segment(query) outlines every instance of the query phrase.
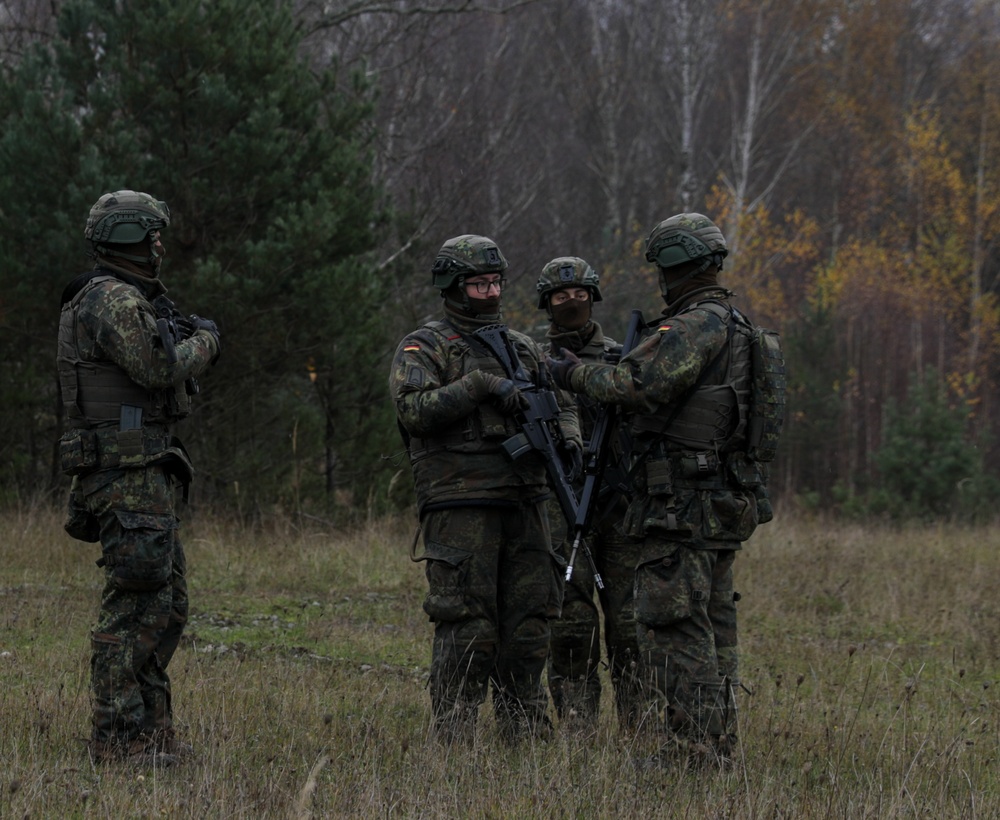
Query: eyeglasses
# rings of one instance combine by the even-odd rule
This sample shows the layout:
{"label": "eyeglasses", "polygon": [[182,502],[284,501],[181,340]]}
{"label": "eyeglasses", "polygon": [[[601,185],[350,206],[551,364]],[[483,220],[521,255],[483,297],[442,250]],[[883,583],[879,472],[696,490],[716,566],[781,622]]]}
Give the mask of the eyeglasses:
{"label": "eyeglasses", "polygon": [[550,303],[554,305],[559,305],[571,300],[587,301],[591,298],[588,290],[583,288],[575,288],[573,289],[565,289],[553,292],[550,298]]}
{"label": "eyeglasses", "polygon": [[465,282],[466,288],[474,287],[479,295],[487,295],[491,288],[495,288],[500,292],[506,287],[507,281],[506,277],[499,278],[485,281]]}

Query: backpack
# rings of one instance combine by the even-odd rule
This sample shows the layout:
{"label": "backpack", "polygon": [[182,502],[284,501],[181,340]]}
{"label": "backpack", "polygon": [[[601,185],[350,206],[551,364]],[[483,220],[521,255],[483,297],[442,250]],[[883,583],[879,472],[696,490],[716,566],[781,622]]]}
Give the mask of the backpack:
{"label": "backpack", "polygon": [[752,492],[756,498],[759,524],[768,523],[774,516],[767,489],[768,465],[775,457],[786,414],[787,381],[785,364],[778,332],[755,325],[733,307],[734,318],[749,335],[750,353],[750,391],[747,422],[745,452],[732,454],[729,461],[729,469],[741,485]]}
{"label": "backpack", "polygon": [[754,461],[766,463],[774,460],[786,414],[787,381],[784,357],[781,348],[780,337],[777,332],[751,324],[752,332],[750,348],[751,356],[751,390],[747,434],[747,455]]}

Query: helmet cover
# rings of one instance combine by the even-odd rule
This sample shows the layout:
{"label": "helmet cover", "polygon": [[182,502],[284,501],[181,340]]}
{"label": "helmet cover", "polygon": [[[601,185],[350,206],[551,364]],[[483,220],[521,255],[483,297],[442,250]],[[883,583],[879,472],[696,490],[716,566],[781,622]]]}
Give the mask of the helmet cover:
{"label": "helmet cover", "polygon": [[170,223],[170,213],[166,203],[155,199],[146,193],[129,190],[122,190],[102,195],[91,208],[85,228],[85,238],[97,246],[111,244],[133,244],[141,242],[152,232],[167,227]]}
{"label": "helmet cover", "polygon": [[592,301],[601,301],[602,297],[599,286],[599,277],[595,270],[585,261],[578,257],[558,257],[547,263],[543,268],[536,286],[539,296],[538,309],[546,308],[551,293],[564,288],[575,287],[585,288],[590,292]]}
{"label": "helmet cover", "polygon": [[455,285],[459,278],[484,273],[501,273],[508,268],[508,264],[494,240],[484,236],[467,234],[447,240],[438,252],[432,271],[433,285],[443,291]]}
{"label": "helmet cover", "polygon": [[653,228],[647,240],[645,254],[646,261],[655,263],[661,268],[667,268],[716,254],[723,258],[729,253],[722,232],[714,223],[702,214],[694,213],[682,213],[671,217],[661,222]]}

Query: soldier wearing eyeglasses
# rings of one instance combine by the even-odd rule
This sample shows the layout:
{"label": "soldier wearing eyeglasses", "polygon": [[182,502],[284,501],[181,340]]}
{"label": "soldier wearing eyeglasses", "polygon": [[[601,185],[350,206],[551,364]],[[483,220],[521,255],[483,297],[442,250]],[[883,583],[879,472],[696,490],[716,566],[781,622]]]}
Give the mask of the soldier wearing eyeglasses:
{"label": "soldier wearing eyeglasses", "polygon": [[[472,337],[478,329],[502,321],[501,303],[508,263],[491,238],[464,234],[446,241],[439,251],[432,270],[433,285],[439,289],[444,303],[443,318],[429,322],[403,338],[396,351],[388,383],[413,470],[424,549],[417,561],[425,561],[428,592],[423,607],[434,625],[430,687],[435,733],[445,742],[474,739],[478,711],[491,687],[494,710],[502,736],[510,740],[547,734],[550,729],[542,678],[549,646],[549,620],[559,615],[562,595],[560,560],[552,549],[545,500],[548,494],[545,464],[534,451],[511,462],[503,450],[503,442],[518,433],[519,390],[506,376],[499,362]],[[524,334],[507,331],[526,370],[536,380],[544,357],[540,347]],[[560,421],[564,438],[581,447],[573,397],[562,393]]]}

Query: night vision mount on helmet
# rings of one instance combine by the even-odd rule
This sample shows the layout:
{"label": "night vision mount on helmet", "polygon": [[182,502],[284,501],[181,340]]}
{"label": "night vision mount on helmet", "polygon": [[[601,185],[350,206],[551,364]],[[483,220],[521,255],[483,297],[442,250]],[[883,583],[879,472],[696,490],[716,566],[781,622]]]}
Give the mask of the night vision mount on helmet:
{"label": "night vision mount on helmet", "polygon": [[495,242],[487,237],[476,235],[462,235],[446,241],[439,251],[432,269],[433,286],[443,291],[457,284],[467,276],[486,273],[501,273],[508,268],[508,264]]}
{"label": "night vision mount on helmet", "polygon": [[551,292],[568,287],[578,287],[587,289],[590,293],[593,302],[602,300],[599,284],[599,276],[587,262],[578,257],[559,257],[552,260],[544,266],[536,286],[539,296],[538,309],[547,308]]}

